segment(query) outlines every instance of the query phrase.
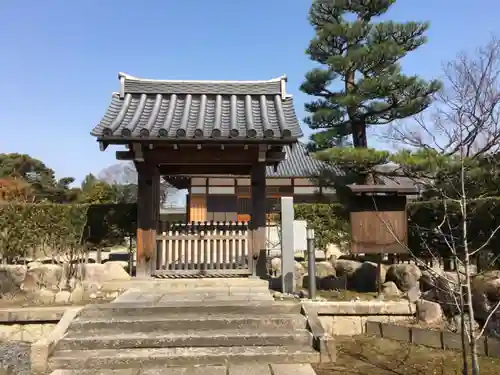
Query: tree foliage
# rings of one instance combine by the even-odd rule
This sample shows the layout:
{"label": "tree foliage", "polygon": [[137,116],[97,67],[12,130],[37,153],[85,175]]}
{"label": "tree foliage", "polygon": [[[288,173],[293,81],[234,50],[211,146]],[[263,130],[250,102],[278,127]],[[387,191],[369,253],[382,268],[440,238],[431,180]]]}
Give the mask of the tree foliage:
{"label": "tree foliage", "polygon": [[25,202],[33,200],[34,196],[31,187],[28,183],[21,179],[17,178],[0,178],[0,202],[14,201],[17,202]]}
{"label": "tree foliage", "polygon": [[13,202],[0,204],[0,256],[10,259],[17,257],[26,257],[31,255],[54,256],[63,256],[77,250],[81,252],[87,247],[98,247],[110,246],[123,243],[125,237],[134,236],[136,229],[136,216],[137,208],[135,204],[64,204],[40,203],[30,204]]}
{"label": "tree foliage", "polygon": [[316,68],[307,73],[305,82],[301,86],[301,91],[318,98],[305,106],[310,115],[304,120],[313,130],[321,130],[313,135],[311,147],[315,149],[327,148],[338,145],[346,137],[352,135],[354,147],[367,147],[366,130],[368,126],[386,124],[398,119],[406,118],[422,111],[430,105],[434,93],[439,90],[440,84],[436,81],[427,82],[416,76],[403,75],[399,62],[410,52],[415,50],[426,42],[425,34],[430,24],[423,22],[398,23],[391,21],[381,21],[377,22],[377,18],[385,14],[396,0],[314,0],[310,10],[309,19],[315,31],[315,36],[310,43],[307,53],[313,61],[320,63],[322,67]]}
{"label": "tree foliage", "polygon": [[61,203],[72,202],[76,200],[79,192],[72,189],[68,186],[75,181],[72,177],[67,177],[57,180],[53,170],[49,168],[41,161],[24,154],[12,153],[10,154],[0,154],[0,178],[11,180],[15,180],[17,185],[23,181],[29,185],[31,192],[31,198],[38,202],[56,202]]}

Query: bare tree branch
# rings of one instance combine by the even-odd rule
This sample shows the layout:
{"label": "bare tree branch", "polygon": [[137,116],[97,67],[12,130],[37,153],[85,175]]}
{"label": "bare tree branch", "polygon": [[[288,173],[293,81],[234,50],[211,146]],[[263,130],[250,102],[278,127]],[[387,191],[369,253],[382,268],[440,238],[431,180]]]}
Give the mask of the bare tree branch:
{"label": "bare tree branch", "polygon": [[445,83],[443,90],[437,95],[437,100],[431,113],[420,114],[409,123],[395,123],[383,138],[396,144],[414,148],[433,148],[444,154],[455,155],[462,152],[465,157],[472,157],[500,151],[500,40],[493,36],[487,44],[479,48],[472,54],[464,52],[460,53],[455,60],[444,64],[443,68]]}

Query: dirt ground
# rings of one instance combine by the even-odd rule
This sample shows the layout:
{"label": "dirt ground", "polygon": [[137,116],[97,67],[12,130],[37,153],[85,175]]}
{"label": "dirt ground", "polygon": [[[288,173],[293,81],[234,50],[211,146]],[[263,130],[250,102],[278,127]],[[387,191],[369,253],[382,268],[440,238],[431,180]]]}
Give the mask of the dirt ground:
{"label": "dirt ground", "polygon": [[[354,337],[337,337],[337,362],[333,364],[327,364],[313,365],[318,375],[440,375],[462,375],[462,355],[458,352],[432,349],[379,338],[364,336],[356,336]],[[500,375],[500,358],[480,357],[480,375]]]}

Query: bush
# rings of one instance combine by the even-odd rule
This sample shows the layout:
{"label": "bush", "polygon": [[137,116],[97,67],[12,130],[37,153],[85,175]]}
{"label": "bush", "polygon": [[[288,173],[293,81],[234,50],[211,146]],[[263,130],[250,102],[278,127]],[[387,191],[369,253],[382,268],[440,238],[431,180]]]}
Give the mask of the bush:
{"label": "bush", "polygon": [[347,210],[342,204],[308,204],[295,204],[295,218],[305,220],[311,225],[315,232],[315,246],[319,249],[326,249],[327,244],[336,244],[340,246],[344,245],[349,239],[350,227]]}
{"label": "bush", "polygon": [[24,257],[39,251],[52,255],[82,249],[86,246],[109,246],[123,241],[124,236],[129,235],[135,232],[135,221],[136,205],[100,205],[78,204],[51,204],[2,203],[0,207],[0,254],[8,260],[18,256]]}
{"label": "bush", "polygon": [[[462,215],[459,203],[455,200],[449,200],[445,202],[438,200],[416,202],[408,205],[409,247],[417,254],[425,252],[428,247],[436,254],[446,257],[451,255],[447,241],[455,246],[457,253],[463,253],[463,236]],[[479,199],[471,199],[467,201],[467,235],[470,251],[477,249],[486,243],[500,223],[500,197]],[[492,238],[484,250],[498,253],[500,249],[500,230]]]}

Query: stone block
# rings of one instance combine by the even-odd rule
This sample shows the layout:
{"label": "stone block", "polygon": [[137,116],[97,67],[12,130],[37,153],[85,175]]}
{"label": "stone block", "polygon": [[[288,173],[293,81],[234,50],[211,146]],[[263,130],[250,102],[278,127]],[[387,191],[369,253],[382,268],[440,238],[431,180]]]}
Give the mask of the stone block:
{"label": "stone block", "polygon": [[441,349],[443,345],[442,342],[442,333],[439,331],[424,329],[411,327],[411,333],[412,343],[417,345],[421,345],[429,347]]}
{"label": "stone block", "polygon": [[[271,366],[273,375],[314,375],[316,374],[310,364],[272,364]],[[263,375],[266,373],[261,373]]]}
{"label": "stone block", "polygon": [[380,322],[370,321],[366,321],[365,327],[365,331],[367,335],[371,335],[379,337],[383,336],[382,335],[381,328],[381,324]]}
{"label": "stone block", "polygon": [[486,341],[487,355],[491,357],[500,358],[500,340],[495,339],[491,337],[486,337]]}
{"label": "stone block", "polygon": [[[462,350],[461,334],[453,332],[443,331],[442,334],[443,349],[448,349],[460,351]],[[486,355],[486,339],[482,336],[477,342],[477,348],[478,354],[482,355]],[[467,341],[467,351],[469,351],[469,344]]]}
{"label": "stone block", "polygon": [[407,342],[409,343],[411,339],[410,332],[410,328],[408,327],[382,323],[381,326],[382,338],[392,339],[398,341]]}
{"label": "stone block", "polygon": [[[245,365],[229,365],[228,370],[228,375],[271,375],[270,366],[267,364],[257,364]],[[211,373],[204,373],[199,375],[207,375]],[[226,375],[226,371],[220,374],[222,375]]]}

